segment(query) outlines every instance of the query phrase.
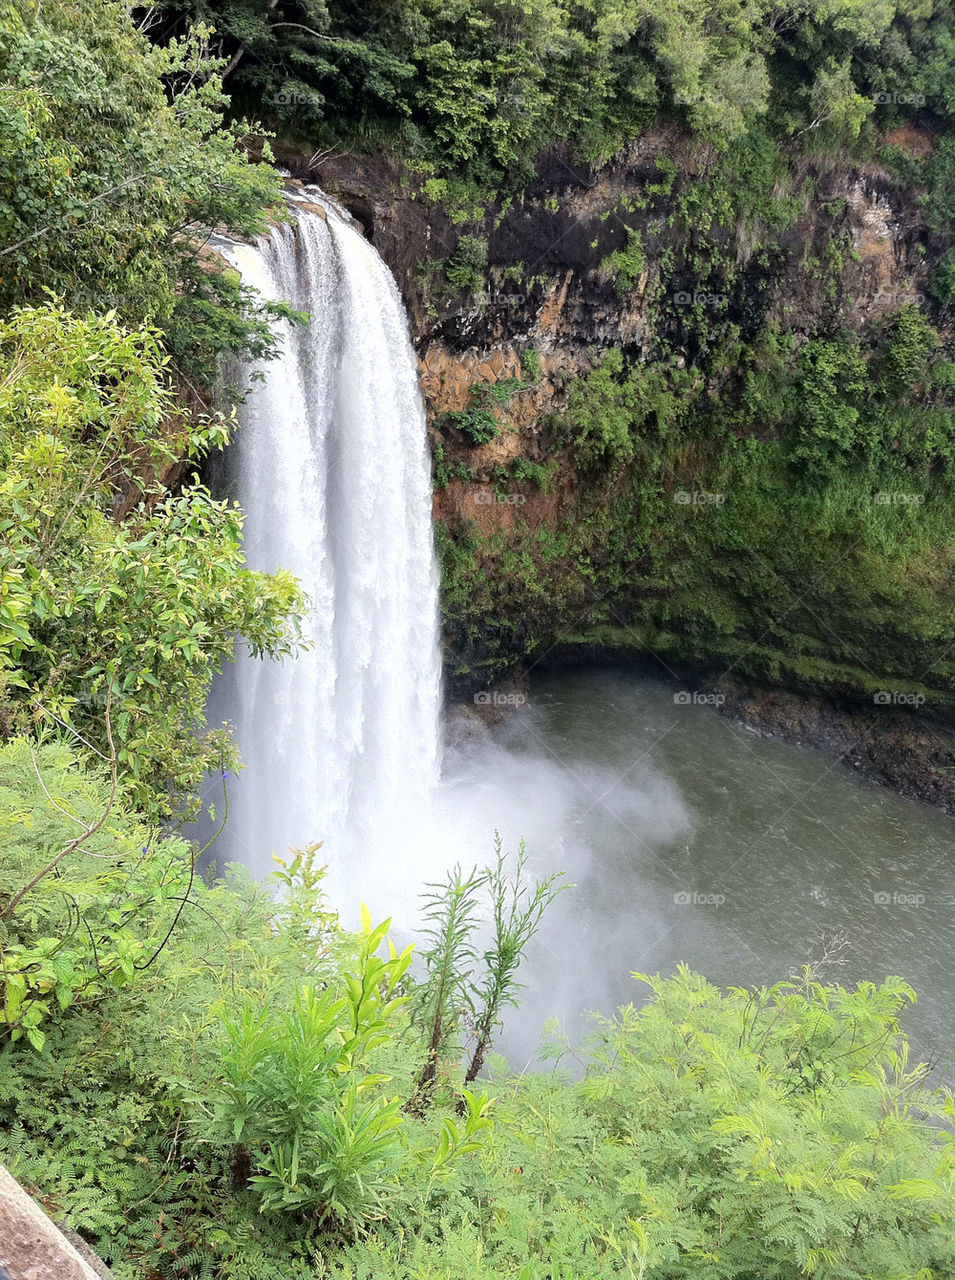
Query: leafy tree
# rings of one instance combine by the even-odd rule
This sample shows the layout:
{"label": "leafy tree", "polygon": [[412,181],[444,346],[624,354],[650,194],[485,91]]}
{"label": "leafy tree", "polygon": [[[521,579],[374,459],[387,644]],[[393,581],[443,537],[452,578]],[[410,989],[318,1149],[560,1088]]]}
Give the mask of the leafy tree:
{"label": "leafy tree", "polygon": [[805,130],[821,130],[824,136],[837,143],[850,142],[858,137],[863,125],[874,109],[872,100],[861,95],[857,90],[849,61],[838,64],[833,60],[820,69],[808,93],[810,122]]}
{"label": "leafy tree", "polygon": [[[172,412],[172,396],[163,378],[167,362],[155,332],[128,332],[113,314],[80,318],[54,303],[18,312],[0,328],[0,521],[5,589],[0,601],[0,675],[4,676],[6,724],[52,731],[62,722],[73,726],[106,758],[113,756],[125,781],[148,812],[166,812],[195,792],[205,770],[233,767],[236,748],[223,730],[204,733],[203,702],[211,677],[232,655],[236,634],[256,653],[285,654],[295,649],[301,593],[285,571],[270,575],[245,569],[241,549],[241,513],[227,502],[216,502],[194,481],[173,496],[159,478],[172,460],[221,444],[229,434],[222,420],[183,424]],[[133,476],[135,509],[123,524],[112,517],[128,478]]]}
{"label": "leafy tree", "polygon": [[216,75],[223,63],[211,56],[208,30],[198,27],[159,48],[134,26],[124,6],[111,0],[4,0],[0,8],[0,69],[4,105],[0,126],[0,308],[42,299],[44,289],[53,289],[74,309],[114,309],[129,324],[148,323],[163,330],[185,374],[211,384],[222,351],[263,353],[271,348],[270,314],[205,245],[209,230],[217,227],[244,237],[262,232],[281,186],[270,166],[251,164],[245,147],[251,142],[246,127],[222,122],[226,101]]}

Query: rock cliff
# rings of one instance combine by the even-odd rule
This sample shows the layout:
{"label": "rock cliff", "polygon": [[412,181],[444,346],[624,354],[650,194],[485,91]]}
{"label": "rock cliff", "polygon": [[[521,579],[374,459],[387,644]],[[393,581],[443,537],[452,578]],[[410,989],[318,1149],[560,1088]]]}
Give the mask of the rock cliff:
{"label": "rock cliff", "polygon": [[[955,617],[947,585],[955,565],[952,513],[932,442],[954,423],[949,360],[952,317],[931,295],[932,269],[949,245],[924,223],[919,189],[889,159],[929,153],[932,137],[910,127],[886,138],[886,162],[857,163],[844,156],[790,159],[771,141],[744,154],[718,154],[672,125],[648,131],[602,169],[579,165],[557,151],[543,155],[521,193],[487,208],[454,207],[445,194],[386,157],[337,157],[310,172],[294,154],[279,157],[299,177],[316,181],[349,208],[394,271],[409,312],[430,419],[449,682],[452,691],[473,691],[505,673],[567,658],[625,655],[713,682],[734,675],[756,688],[784,688],[871,709],[881,704],[947,724],[955,707]],[[932,369],[905,365],[906,387],[888,395],[889,374],[916,347],[934,350]],[[915,312],[926,338],[904,343]]]}

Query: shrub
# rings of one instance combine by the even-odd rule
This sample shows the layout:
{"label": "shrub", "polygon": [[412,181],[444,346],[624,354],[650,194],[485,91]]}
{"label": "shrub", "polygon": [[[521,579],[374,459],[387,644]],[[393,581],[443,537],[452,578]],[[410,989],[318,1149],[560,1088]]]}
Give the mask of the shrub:
{"label": "shrub", "polygon": [[[236,633],[257,653],[285,654],[296,650],[302,594],[287,571],[271,575],[246,569],[241,546],[242,515],[235,506],[214,500],[194,481],[172,497],[158,478],[174,458],[216,447],[228,437],[220,419],[166,428],[173,400],[164,380],[165,362],[154,331],[126,331],[113,315],[77,317],[51,304],[18,312],[0,327],[0,522],[4,535],[5,590],[0,597],[0,667],[7,718],[23,729],[39,719],[51,727],[59,720],[75,727],[105,757],[112,755],[139,803],[153,814],[190,802],[206,770],[228,768],[236,751],[227,733],[204,735],[203,702],[212,676],[232,655]],[[116,502],[129,502],[134,515],[124,524],[112,518]]]}
{"label": "shrub", "polygon": [[0,237],[3,248],[0,302],[5,310],[24,301],[39,302],[52,289],[76,310],[115,308],[128,325],[149,323],[162,330],[179,363],[192,378],[211,385],[223,351],[262,353],[273,348],[268,322],[275,309],[262,303],[212,254],[201,252],[207,230],[218,226],[245,237],[264,231],[269,209],[279,201],[281,182],[270,165],[250,162],[246,127],[240,121],[224,122],[228,103],[217,77],[225,62],[212,56],[212,30],[200,25],[184,36],[188,22],[163,49],[151,45],[125,5],[87,0],[51,0],[40,5],[5,4],[0,50],[4,113],[0,128]]}
{"label": "shrub", "polygon": [[836,340],[812,339],[801,348],[798,361],[800,396],[797,421],[790,438],[790,449],[793,458],[813,468],[822,468],[866,445],[867,419],[863,417],[863,407],[869,386],[867,366],[856,341],[844,335]]}
{"label": "shrub", "polygon": [[486,240],[472,235],[462,235],[454,253],[447,263],[446,272],[449,283],[455,290],[481,291],[488,260],[488,246]]}
{"label": "shrub", "polygon": [[452,412],[445,415],[444,422],[454,426],[461,430],[474,445],[486,444],[500,436],[500,430],[493,414],[487,409],[471,407],[467,410]]}
{"label": "shrub", "polygon": [[538,381],[540,374],[540,353],[536,348],[530,347],[525,349],[521,356],[521,370],[528,383],[533,384]]}
{"label": "shrub", "polygon": [[626,227],[626,245],[622,248],[614,251],[601,261],[601,268],[615,277],[615,289],[618,295],[622,297],[630,291],[644,269],[646,262],[646,257],[639,232],[635,228]]}

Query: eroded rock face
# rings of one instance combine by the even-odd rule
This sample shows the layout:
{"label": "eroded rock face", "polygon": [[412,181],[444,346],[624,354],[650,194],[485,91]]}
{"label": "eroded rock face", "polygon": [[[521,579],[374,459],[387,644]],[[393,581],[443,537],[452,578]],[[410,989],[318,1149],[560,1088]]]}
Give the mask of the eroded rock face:
{"label": "eroded rock face", "polygon": [[[677,166],[674,193],[713,169],[719,159],[703,144],[673,124],[646,131],[602,169],[573,164],[557,152],[540,156],[536,174],[522,194],[505,208],[495,204],[465,223],[455,224],[441,206],[424,198],[420,181],[386,156],[334,157],[313,170],[292,153],[278,158],[294,172],[319,183],[353,212],[395,275],[409,313],[413,338],[422,357],[436,340],[452,351],[489,362],[496,350],[533,343],[542,352],[622,345],[636,351],[648,349],[658,328],[651,301],[669,250],[680,250],[688,229],[669,223],[673,197],[655,197],[653,207],[635,208],[660,177],[655,161],[661,157]],[[923,293],[933,257],[919,209],[919,191],[901,186],[876,163],[821,171],[804,161],[791,175],[792,189],[813,188],[802,211],[779,236],[778,252],[767,258],[754,252],[759,238],[752,225],[723,229],[727,256],[740,268],[730,310],[744,337],[773,322],[806,334],[823,320],[858,329],[899,298]],[[429,267],[451,260],[464,234],[487,243],[488,265],[484,282],[473,291],[436,288]],[[823,260],[831,242],[844,236],[854,254],[844,265],[838,297],[803,269],[808,258]],[[607,258],[627,246],[627,225],[639,230],[647,259],[628,289],[618,292]],[[930,137],[910,128],[889,136],[886,141],[921,156],[931,145]],[[666,282],[681,291],[703,284],[676,270]],[[684,336],[677,330],[666,335],[676,349]],[[684,358],[695,359],[694,342],[687,340]]]}
{"label": "eroded rock face", "polygon": [[37,1204],[8,1172],[0,1166],[0,1280],[100,1280],[110,1274],[102,1264],[94,1268],[67,1239]]}
{"label": "eroded rock face", "polygon": [[[293,154],[278,157],[294,172],[319,183],[354,212],[394,273],[408,310],[436,454],[483,487],[519,456],[533,460],[555,453],[547,427],[567,409],[567,390],[609,347],[622,347],[634,361],[655,359],[663,348],[676,368],[703,368],[718,335],[702,336],[673,299],[725,286],[695,279],[681,263],[688,235],[696,234],[672,217],[679,192],[711,173],[719,158],[677,125],[649,129],[602,169],[573,164],[557,152],[539,157],[536,175],[519,198],[457,225],[421,192],[421,181],[384,156],[333,158],[312,172]],[[743,343],[770,329],[791,333],[797,346],[816,331],[870,330],[909,302],[928,302],[928,270],[942,249],[932,244],[921,216],[918,190],[901,186],[877,163],[821,171],[803,161],[789,176],[797,213],[768,250],[758,223],[718,229],[726,262],[733,263],[723,323],[735,326]],[[502,404],[495,415],[505,429],[491,444],[473,446],[448,417],[469,408],[473,384],[489,387],[522,378],[521,356],[530,348],[539,356],[539,372],[532,387]],[[472,520],[479,531],[516,528],[515,512],[504,504],[476,502],[459,478],[436,488],[435,515],[454,534]],[[440,270],[453,257],[464,235],[486,243],[488,268],[474,289],[449,289]],[[558,527],[564,505],[553,496],[577,489],[578,478],[568,452],[547,497],[525,487],[521,512]],[[628,246],[628,226],[640,234],[644,260],[624,289],[608,264]],[[931,139],[912,129],[886,139],[916,155],[931,147]],[[648,196],[659,184],[658,158],[677,168],[671,194]],[[933,322],[945,333],[951,319],[930,306]]]}
{"label": "eroded rock face", "polygon": [[[704,433],[721,415],[730,422],[742,392],[741,371],[723,351],[759,351],[767,335],[783,334],[792,364],[806,341],[858,333],[862,350],[872,354],[904,306],[918,302],[951,360],[955,341],[951,313],[936,306],[928,289],[931,271],[949,245],[923,222],[919,188],[902,184],[877,162],[826,167],[808,158],[793,160],[747,217],[720,215],[719,156],[673,123],[648,130],[602,168],[575,163],[556,151],[539,156],[534,177],[513,201],[470,211],[460,223],[426,196],[422,180],[385,156],[333,158],[312,171],[295,155],[279,154],[281,164],[322,186],[353,213],[392,270],[403,295],[419,360],[435,465],[434,515],[445,563],[447,689],[469,703],[462,733],[482,732],[470,699],[530,655],[565,647],[581,662],[609,654],[635,660],[658,653],[714,671],[747,669],[740,655],[758,648],[749,676],[792,691],[793,704],[820,695],[849,709],[830,723],[819,705],[805,726],[764,699],[747,699],[738,714],[767,731],[843,749],[845,742],[860,742],[858,768],[903,791],[949,806],[953,798],[942,784],[955,709],[955,671],[942,661],[952,645],[945,596],[951,544],[918,576],[899,582],[859,562],[858,573],[794,609],[818,574],[812,550],[775,561],[772,541],[761,545],[777,603],[739,563],[740,545],[710,544],[669,527],[667,544],[653,502],[695,501],[684,513],[702,526],[720,481]],[[620,350],[627,366],[689,371],[696,398],[690,412],[667,429],[678,447],[657,473],[651,449],[599,479],[575,450],[574,394],[612,347]],[[938,721],[940,737],[915,748],[900,712],[892,750],[879,746],[869,678],[889,689],[932,673],[926,715]],[[884,139],[915,157],[930,153],[932,136],[909,125]],[[486,252],[487,268],[448,273],[467,236]],[[694,596],[681,562],[683,544],[711,576]],[[778,419],[753,419],[742,429],[765,441],[784,430]],[[499,430],[489,442],[467,417],[491,413]],[[771,227],[768,206],[778,198],[783,213]]]}

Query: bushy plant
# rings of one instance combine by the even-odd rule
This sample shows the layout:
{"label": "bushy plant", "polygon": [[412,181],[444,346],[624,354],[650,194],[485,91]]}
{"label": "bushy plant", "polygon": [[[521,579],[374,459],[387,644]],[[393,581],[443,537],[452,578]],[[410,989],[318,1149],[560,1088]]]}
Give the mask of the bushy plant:
{"label": "bushy plant", "polygon": [[134,819],[123,822],[112,811],[119,800],[115,767],[111,783],[85,768],[64,744],[51,743],[35,748],[23,738],[0,745],[0,830],[4,831],[5,851],[0,909],[0,981],[2,985],[1,1039],[26,1037],[35,1049],[43,1049],[46,1022],[77,1003],[95,1003],[117,990],[140,981],[157,959],[174,926],[193,878],[194,852],[184,841],[160,835]]}
{"label": "bushy plant", "polygon": [[631,290],[645,267],[646,257],[639,232],[634,228],[626,227],[626,245],[610,253],[601,263],[601,269],[610,273],[614,278],[615,290],[621,298]]}
{"label": "bushy plant", "polygon": [[606,1029],[582,1092],[604,1131],[634,1152],[632,1223],[648,1275],[703,1275],[711,1265],[722,1275],[770,1274],[788,1278],[820,1271],[834,1277],[943,1273],[955,1247],[950,1205],[955,1191],[955,1147],[925,1121],[955,1114],[950,1096],[932,1097],[924,1088],[928,1068],[910,1064],[907,1043],[899,1037],[898,1017],[913,991],[897,978],[849,990],[821,985],[807,970],[802,979],[756,990],[733,989],[724,994],[684,968],[673,981],[645,977],[655,998],[641,1012],[626,1008]]}
{"label": "bushy plant", "polygon": [[465,410],[448,412],[442,420],[460,429],[474,446],[488,443],[500,436],[500,429],[493,413],[487,409],[476,407],[470,407]]}
{"label": "bushy plant", "polygon": [[115,309],[129,325],[148,323],[161,329],[186,374],[211,385],[222,351],[263,353],[273,345],[268,321],[275,308],[264,306],[204,244],[209,231],[217,227],[248,236],[264,231],[269,209],[277,203],[281,186],[273,169],[249,162],[247,127],[224,119],[227,103],[218,80],[225,61],[214,56],[212,31],[202,25],[187,35],[181,30],[162,48],[150,44],[124,4],[91,0],[50,0],[41,4],[4,0],[0,22],[0,71],[5,109],[0,128],[0,300],[6,309],[25,301],[39,302],[51,288],[78,311]]}
{"label": "bushy plant", "polygon": [[[182,453],[198,454],[227,440],[228,426],[219,418],[182,424],[172,412],[172,397],[163,377],[167,362],[152,331],[127,331],[114,315],[77,317],[54,304],[20,311],[0,326],[0,498],[5,590],[0,598],[0,669],[4,677],[5,718],[23,729],[68,723],[115,763],[145,809],[157,813],[189,800],[207,769],[229,769],[236,755],[228,733],[204,734],[203,702],[211,677],[232,655],[236,633],[257,653],[283,654],[295,650],[302,594],[287,571],[271,575],[246,569],[241,552],[242,514],[230,503],[216,501],[195,481],[172,496],[160,481],[166,467]],[[122,500],[135,508],[125,523],[114,520],[114,507]]]}
{"label": "bushy plant", "polygon": [[358,1064],[349,1063],[342,1043],[349,1030],[344,1015],[348,1003],[328,989],[319,995],[311,986],[297,987],[291,1009],[281,1016],[246,1005],[238,1019],[224,1022],[230,1045],[221,1061],[222,1079],[209,1094],[214,1110],[214,1125],[199,1125],[199,1132],[219,1132],[221,1144],[229,1149],[234,1181],[252,1188],[261,1212],[280,1212],[313,1217],[323,1229],[350,1233],[381,1212],[402,1152],[394,1131],[401,1121],[398,1099],[385,1099],[367,1091],[381,1079],[369,1075],[353,1078]]}
{"label": "bushy plant", "polygon": [[446,270],[447,279],[453,289],[476,292],[482,290],[488,259],[488,242],[480,237],[463,234],[454,253],[447,263]]}
{"label": "bushy plant", "polygon": [[661,435],[682,415],[695,388],[693,376],[685,371],[670,369],[659,363],[650,363],[645,366],[627,361],[621,347],[607,349],[587,373],[570,386],[568,397],[568,416],[573,432],[575,454],[584,468],[593,471],[604,471],[621,467],[633,457],[637,441],[646,429]]}
{"label": "bushy plant", "polygon": [[793,457],[811,467],[823,467],[860,448],[865,450],[869,432],[863,406],[869,389],[868,369],[857,343],[845,335],[837,341],[818,339],[809,341],[801,348],[798,360],[800,375],[800,403],[797,422],[791,448]]}

